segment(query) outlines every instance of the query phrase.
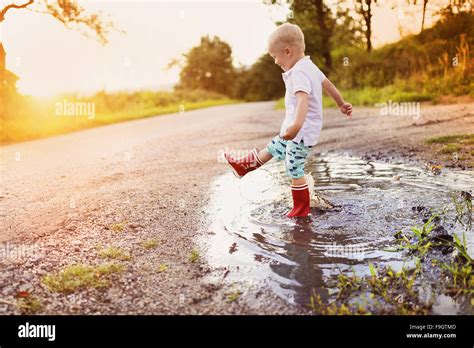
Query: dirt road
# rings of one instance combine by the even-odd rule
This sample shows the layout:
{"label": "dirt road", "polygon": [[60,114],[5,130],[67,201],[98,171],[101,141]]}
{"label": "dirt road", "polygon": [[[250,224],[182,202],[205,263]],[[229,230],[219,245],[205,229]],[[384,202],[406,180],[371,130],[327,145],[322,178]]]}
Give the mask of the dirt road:
{"label": "dirt road", "polygon": [[[3,250],[0,256],[0,313],[20,313],[26,310],[18,308],[15,296],[22,290],[41,301],[37,313],[104,313],[108,314],[211,313],[302,313],[305,309],[291,307],[264,289],[257,293],[244,293],[235,301],[232,287],[222,282],[223,270],[211,270],[194,243],[197,237],[206,235],[208,227],[204,208],[208,199],[210,179],[229,170],[218,158],[224,149],[245,149],[251,146],[263,147],[278,131],[284,111],[275,111],[273,101],[222,106],[122,123],[40,140],[1,147],[0,236]],[[421,144],[426,137],[456,133],[471,133],[474,129],[473,104],[455,105],[422,107],[423,116],[415,126],[413,118],[380,116],[379,110],[355,108],[353,120],[348,120],[336,110],[325,110],[325,126],[315,152],[335,151],[385,160],[402,158],[420,163],[433,159],[434,154]],[[126,252],[130,259],[117,261],[126,268],[106,289],[85,289],[69,294],[51,292],[41,281],[42,277],[56,273],[69,265],[80,263],[94,265],[107,261],[100,251],[112,246]]]}

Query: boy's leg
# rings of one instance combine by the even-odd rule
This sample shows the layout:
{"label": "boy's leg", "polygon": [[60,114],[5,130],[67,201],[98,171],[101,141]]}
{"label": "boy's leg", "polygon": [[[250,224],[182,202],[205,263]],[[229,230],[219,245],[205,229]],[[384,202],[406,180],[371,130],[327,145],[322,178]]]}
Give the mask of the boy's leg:
{"label": "boy's leg", "polygon": [[267,148],[264,148],[258,152],[258,156],[261,161],[263,164],[269,161],[273,157],[270,153]]}
{"label": "boy's leg", "polygon": [[254,150],[249,151],[248,155],[240,158],[235,158],[228,153],[224,153],[224,157],[232,168],[234,173],[236,177],[241,178],[251,171],[255,170],[264,164],[259,157],[257,149],[252,149]]}
{"label": "boy's leg", "polygon": [[[286,142],[278,136],[271,140],[265,149],[258,151],[254,148],[248,155],[241,158],[237,159],[227,153],[224,154],[224,156],[233,169],[235,175],[239,178],[241,178],[251,171],[255,170],[270,160],[273,156],[272,152],[276,153],[280,159],[284,159],[285,155],[286,147]],[[277,143],[277,139],[281,139],[282,143],[278,142]]]}
{"label": "boy's leg", "polygon": [[266,158],[270,159],[273,157],[277,159],[278,160],[284,160],[286,156],[287,146],[288,141],[287,141],[283,139],[278,135],[277,135],[268,143],[265,149],[261,150],[263,157]]}
{"label": "boy's leg", "polygon": [[310,214],[310,192],[304,176],[304,169],[305,163],[309,150],[302,142],[299,145],[292,141],[288,142],[286,158],[286,171],[292,182],[291,187],[293,202],[293,208],[287,215],[288,217],[307,216]]}
{"label": "boy's leg", "polygon": [[304,175],[303,177],[297,178],[291,178],[291,185],[293,186],[297,186],[306,185],[306,181]]}

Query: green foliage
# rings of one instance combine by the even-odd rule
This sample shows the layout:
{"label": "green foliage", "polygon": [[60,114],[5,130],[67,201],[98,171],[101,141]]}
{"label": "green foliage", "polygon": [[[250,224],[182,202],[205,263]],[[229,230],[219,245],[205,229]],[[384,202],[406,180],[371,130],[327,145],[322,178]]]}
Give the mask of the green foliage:
{"label": "green foliage", "polygon": [[[337,278],[337,284],[338,292],[335,300],[328,304],[324,304],[319,295],[314,295],[310,297],[309,307],[318,314],[331,315],[364,314],[396,314],[400,315],[413,314],[427,314],[433,303],[429,301],[424,302],[420,300],[418,292],[414,290],[414,284],[421,271],[421,265],[418,261],[414,269],[406,269],[404,266],[400,271],[396,271],[390,267],[382,267],[379,271],[373,264],[369,264],[370,276],[358,277],[355,272],[350,276],[340,272]],[[364,293],[370,298],[370,302],[363,306],[352,301]]]}
{"label": "green foliage", "polygon": [[189,255],[189,260],[191,263],[195,263],[199,260],[200,256],[199,252],[197,250],[193,249],[191,252],[190,257]]}
{"label": "green foliage", "polygon": [[[381,103],[386,103],[389,99],[393,102],[415,102],[428,101],[434,99],[434,96],[428,93],[403,90],[401,86],[392,85],[379,88],[375,87],[366,87],[358,89],[340,89],[341,94],[343,95],[345,100],[349,101],[356,106],[375,106]],[[323,96],[323,107],[336,107],[334,100],[328,95],[324,93]],[[276,109],[284,109],[284,99],[282,98],[277,101]]]}
{"label": "green foliage", "polygon": [[425,255],[430,249],[441,244],[433,243],[430,238],[430,234],[434,227],[433,221],[437,218],[439,218],[439,214],[432,214],[426,223],[425,223],[420,227],[416,226],[410,227],[411,234],[406,234],[401,231],[397,232],[396,236],[398,240],[399,244],[402,249],[406,249],[418,254],[421,256]]}
{"label": "green foliage", "polygon": [[52,291],[59,292],[70,293],[83,288],[105,288],[110,286],[110,277],[114,274],[119,273],[123,271],[123,266],[116,264],[105,264],[94,266],[80,264],[69,266],[57,274],[47,275],[42,278],[43,283]]}
{"label": "green foliage", "polygon": [[425,141],[429,144],[447,144],[461,142],[465,142],[470,144],[474,144],[474,134],[451,134],[453,135],[449,135],[434,137],[429,138]]}
{"label": "green foliage", "polygon": [[[333,68],[329,77],[342,93],[345,99],[356,105],[372,106],[389,100],[403,102],[438,101],[442,95],[470,95],[474,97],[474,82],[472,78],[474,67],[471,57],[471,48],[474,44],[474,15],[466,13],[462,13],[445,18],[431,28],[423,31],[419,34],[409,36],[395,43],[389,44],[368,53],[358,42],[343,42],[331,51],[333,62]],[[331,98],[325,95],[323,101],[324,107],[334,107],[335,105]],[[311,54],[313,60],[324,70],[320,56]],[[314,39],[311,35],[310,42]],[[307,47],[311,50],[311,44]]]}
{"label": "green foliage", "polygon": [[236,292],[229,293],[227,296],[227,301],[228,303],[237,301],[241,295],[242,294],[241,291],[234,291]]}
{"label": "green foliage", "polygon": [[113,225],[108,226],[108,230],[109,229],[115,232],[122,232],[128,223],[127,221],[122,221],[124,222],[117,223],[111,224]]}
{"label": "green foliage", "polygon": [[114,247],[110,247],[105,249],[104,249],[99,252],[99,256],[103,258],[113,259],[117,260],[126,261],[132,260],[130,254],[120,249]]}
{"label": "green foliage", "polygon": [[[452,134],[450,135],[432,137],[425,140],[426,144],[429,145],[431,150],[436,154],[439,160],[449,161],[455,163],[459,162],[464,164],[468,167],[474,167],[474,134]],[[466,214],[467,217],[472,215]]]}
{"label": "green foliage", "polygon": [[[469,59],[469,51],[474,43],[474,15],[466,13],[461,13],[438,22],[434,27],[425,30],[419,34],[407,37],[395,43],[386,45],[369,53],[361,49],[350,47],[337,51],[334,57],[335,68],[331,77],[338,86],[345,89],[363,88],[367,86],[376,87],[395,85],[402,87],[401,81],[405,81],[403,89],[428,93],[461,95],[469,93],[472,89],[472,63]],[[348,65],[343,64],[344,58],[348,58]]]}
{"label": "green foliage", "polygon": [[448,274],[452,280],[451,289],[455,289],[457,293],[468,293],[472,294],[474,291],[474,278],[472,277],[473,271],[472,263],[468,263],[462,264],[452,261],[448,264],[442,264],[441,266],[444,271]]}
{"label": "green foliage", "polygon": [[37,297],[33,296],[29,294],[28,296],[19,298],[17,299],[16,306],[22,313],[27,314],[33,314],[38,312],[43,309],[44,306],[42,300]]}
{"label": "green foliage", "polygon": [[238,76],[233,93],[233,97],[246,100],[247,101],[270,100],[278,98],[285,93],[285,87],[282,78],[282,71],[280,67],[275,64],[273,59],[268,53],[259,58],[257,62],[249,69],[243,69],[238,72]]}
{"label": "green foliage", "polygon": [[[16,103],[15,111],[6,116],[0,123],[0,144],[5,144],[61,134],[77,130],[125,121],[166,114],[187,111],[219,105],[237,103],[238,101],[217,93],[203,90],[184,90],[180,89],[173,92],[161,91],[116,92],[112,93],[99,92],[91,96],[63,95],[45,100],[41,100],[29,97],[19,96],[21,100]],[[55,112],[57,103],[63,103],[64,99],[72,103],[78,102],[83,103],[94,103],[96,116],[91,120],[86,116],[58,116]]]}
{"label": "green foliage", "polygon": [[160,273],[163,273],[167,271],[168,267],[166,264],[160,264],[158,267],[157,271]]}
{"label": "green foliage", "polygon": [[149,240],[145,240],[140,243],[144,248],[148,249],[152,249],[157,247],[159,242],[159,240],[157,239],[147,239]]}
{"label": "green foliage", "polygon": [[178,88],[189,89],[202,89],[208,91],[212,91],[228,95],[230,94],[235,76],[235,71],[232,62],[232,50],[229,44],[221,40],[216,36],[212,39],[208,36],[201,38],[200,45],[193,47],[189,52],[184,55],[186,61],[180,75],[180,82]]}
{"label": "green foliage", "polygon": [[[471,230],[472,226],[472,195],[466,191],[462,191],[459,196],[460,196],[459,202],[455,194],[452,195],[452,200],[455,207],[456,215],[456,219],[455,221],[466,227],[467,230]],[[464,243],[465,245],[465,235],[464,237]]]}

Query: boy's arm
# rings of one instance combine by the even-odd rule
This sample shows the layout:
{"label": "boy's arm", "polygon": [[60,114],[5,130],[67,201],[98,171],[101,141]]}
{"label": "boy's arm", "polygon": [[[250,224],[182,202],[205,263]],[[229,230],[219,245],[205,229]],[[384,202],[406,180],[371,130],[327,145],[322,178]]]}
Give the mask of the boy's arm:
{"label": "boy's arm", "polygon": [[285,133],[281,137],[285,140],[291,140],[296,136],[303,125],[307,114],[309,103],[309,95],[305,92],[300,91],[295,93],[297,98],[296,115],[294,124],[288,127]]}
{"label": "boy's arm", "polygon": [[341,112],[348,116],[350,119],[352,115],[352,106],[350,103],[346,103],[338,90],[331,82],[331,81],[326,78],[322,83],[323,88],[334,100],[339,108]]}

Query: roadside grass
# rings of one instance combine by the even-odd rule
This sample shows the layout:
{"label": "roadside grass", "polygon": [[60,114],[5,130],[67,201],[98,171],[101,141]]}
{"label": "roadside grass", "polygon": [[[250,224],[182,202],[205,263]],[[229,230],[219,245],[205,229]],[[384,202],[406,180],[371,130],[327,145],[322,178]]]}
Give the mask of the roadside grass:
{"label": "roadside grass", "polygon": [[131,255],[128,253],[118,248],[112,247],[107,247],[109,248],[102,249],[99,253],[98,255],[102,258],[112,259],[117,260],[123,261],[127,261],[131,260]]}
{"label": "roadside grass", "polygon": [[[174,113],[178,113],[215,106],[239,103],[242,101],[229,98],[219,94],[205,91],[151,92],[151,90],[131,93],[122,92],[110,93],[101,92],[89,97],[81,97],[74,95],[59,96],[45,100],[28,97],[23,97],[11,111],[11,116],[3,118],[0,124],[0,145],[32,140],[115,123]],[[94,105],[95,115],[58,115],[57,108],[65,100],[69,103],[90,103],[87,105]]]}
{"label": "roadside grass", "polygon": [[446,144],[459,143],[471,145],[474,145],[474,134],[455,134],[453,135],[449,135],[434,137],[429,138],[425,141],[429,144]]}
{"label": "roadside grass", "polygon": [[465,228],[461,237],[454,233],[450,236],[435,236],[431,235],[436,223],[438,223],[445,214],[447,206],[439,213],[432,213],[427,222],[421,227],[411,227],[411,234],[406,234],[401,231],[397,232],[395,235],[401,249],[407,249],[416,256],[423,257],[436,248],[441,247],[447,250],[452,250],[454,257],[448,262],[435,259],[433,264],[440,267],[442,274],[446,276],[448,280],[445,284],[447,292],[452,294],[454,290],[456,295],[463,294],[473,294],[474,290],[474,280],[473,273],[474,259],[469,254],[465,231],[470,231],[472,228],[472,197],[467,191],[462,191],[458,197],[454,195],[451,196],[456,215],[454,222],[459,224]]}
{"label": "roadside grass", "polygon": [[123,221],[123,222],[111,224],[112,225],[107,226],[107,229],[111,230],[115,232],[122,232],[128,223],[128,221]]}
{"label": "roadside grass", "polygon": [[230,303],[238,300],[242,294],[242,292],[240,291],[235,291],[227,294],[226,302]]}
{"label": "roadside grass", "polygon": [[427,314],[433,303],[431,300],[425,302],[421,302],[418,297],[418,293],[414,290],[414,284],[417,277],[421,270],[419,261],[414,269],[408,269],[404,267],[399,271],[396,271],[390,267],[382,267],[378,270],[373,264],[369,264],[370,276],[358,277],[354,270],[351,277],[341,272],[337,278],[337,299],[328,305],[323,303],[319,294],[313,294],[310,298],[309,308],[316,313],[326,315],[345,315],[392,314],[403,315],[412,314]]}
{"label": "roadside grass", "polygon": [[16,306],[22,313],[29,314],[33,314],[38,312],[42,310],[43,308],[43,304],[41,300],[37,297],[33,296],[30,293],[29,295],[25,297],[17,298]]}
{"label": "roadside grass", "polygon": [[160,264],[158,267],[157,271],[160,273],[163,273],[167,271],[168,270],[168,266],[165,264]]}
{"label": "roadside grass", "polygon": [[[395,235],[396,241],[394,250],[386,250],[396,252],[406,250],[408,257],[414,257],[415,268],[408,268],[404,265],[398,272],[389,266],[382,266],[378,268],[372,264],[368,265],[369,276],[358,276],[353,268],[353,275],[347,275],[340,271],[333,287],[337,290],[336,298],[329,303],[324,303],[319,294],[314,293],[310,298],[309,307],[313,312],[324,315],[369,314],[383,314],[410,315],[429,314],[434,303],[434,295],[428,298],[419,295],[418,289],[423,278],[423,273],[430,272],[428,267],[423,266],[422,262],[430,263],[440,280],[438,284],[442,292],[457,300],[461,297],[470,299],[470,303],[474,306],[474,279],[473,274],[474,260],[468,253],[467,243],[465,233],[460,237],[453,232],[452,236],[433,235],[433,231],[438,227],[438,223],[445,218],[447,205],[439,212],[433,213],[429,209],[430,216],[423,225],[411,227],[408,232],[399,231]],[[466,192],[461,192],[460,197],[452,196],[456,214],[455,222],[459,223],[467,230],[471,230],[472,224],[472,196]],[[443,248],[451,252],[450,260],[435,257],[434,249]]]}
{"label": "roadside grass", "polygon": [[95,288],[97,289],[109,287],[112,276],[123,272],[123,266],[112,263],[103,264],[94,266],[92,265],[78,264],[68,266],[58,273],[54,274],[45,275],[42,279],[43,284],[51,291],[55,292],[70,293],[80,289],[91,288]]}
{"label": "roadside grass", "polygon": [[[354,89],[342,90],[340,91],[345,100],[356,106],[375,106],[381,103],[386,103],[390,100],[393,102],[416,102],[431,101],[435,99],[434,95],[425,92],[407,91],[400,90],[397,86],[392,85],[379,88],[371,87],[365,87],[361,89]],[[337,107],[333,99],[325,93],[323,93],[323,107]],[[275,109],[284,109],[284,98],[280,98],[276,104]]]}
{"label": "roadside grass", "polygon": [[189,262],[194,263],[195,263],[199,260],[200,256],[199,252],[197,250],[193,249],[191,252],[191,253],[189,257]]}
{"label": "roadside grass", "polygon": [[450,161],[456,163],[462,161],[466,166],[470,168],[474,167],[474,134],[453,134],[426,138],[425,143],[430,146],[431,151],[438,155],[439,159],[445,161]]}
{"label": "roadside grass", "polygon": [[159,240],[157,239],[148,239],[141,242],[140,241],[140,245],[146,249],[152,249],[157,247],[159,243]]}

